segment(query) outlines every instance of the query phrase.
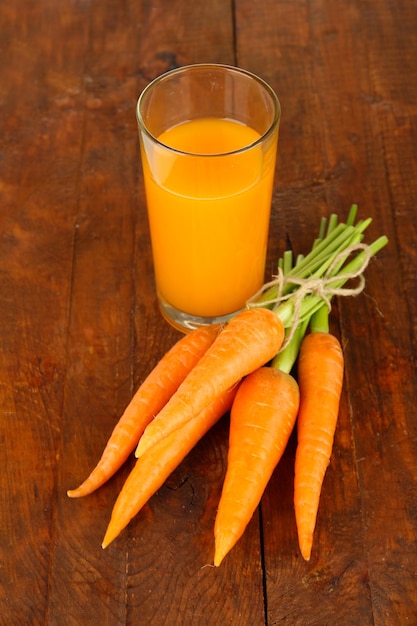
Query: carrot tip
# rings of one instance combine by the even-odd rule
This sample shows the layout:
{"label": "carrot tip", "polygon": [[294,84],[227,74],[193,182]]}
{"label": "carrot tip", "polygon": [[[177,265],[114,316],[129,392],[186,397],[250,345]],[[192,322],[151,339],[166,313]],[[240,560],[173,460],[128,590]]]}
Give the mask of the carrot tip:
{"label": "carrot tip", "polygon": [[108,525],[101,545],[103,549],[107,548],[120,534],[123,529],[123,525],[121,528],[118,524],[114,523],[114,520],[110,520]]}
{"label": "carrot tip", "polygon": [[232,542],[232,543],[228,545],[224,545],[223,547],[219,546],[215,548],[215,552],[213,562],[215,567],[219,567],[234,546],[236,542]]}
{"label": "carrot tip", "polygon": [[88,486],[83,484],[78,487],[74,489],[67,490],[67,496],[71,498],[78,498],[83,497],[90,494],[94,489],[92,490],[88,488]]}
{"label": "carrot tip", "polygon": [[302,556],[305,561],[309,561],[311,556],[311,552],[312,546],[307,544],[308,545],[303,545],[300,543],[299,547]]}
{"label": "carrot tip", "polygon": [[109,544],[113,541],[114,537],[110,537],[109,538],[108,533],[106,533],[102,542],[101,546],[103,550],[107,548]]}
{"label": "carrot tip", "polygon": [[152,444],[150,443],[145,439],[141,439],[139,442],[137,447],[135,451],[135,458],[139,458],[144,455],[145,452],[150,448]]}

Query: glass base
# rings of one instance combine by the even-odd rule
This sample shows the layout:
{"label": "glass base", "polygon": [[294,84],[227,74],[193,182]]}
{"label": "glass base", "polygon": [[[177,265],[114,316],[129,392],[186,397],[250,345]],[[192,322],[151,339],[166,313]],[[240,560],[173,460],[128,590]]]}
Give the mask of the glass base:
{"label": "glass base", "polygon": [[235,316],[239,311],[234,312],[227,315],[214,317],[195,316],[181,311],[170,305],[159,297],[159,307],[163,317],[168,323],[176,329],[184,333],[187,333],[201,326],[214,325],[220,325],[225,323]]}

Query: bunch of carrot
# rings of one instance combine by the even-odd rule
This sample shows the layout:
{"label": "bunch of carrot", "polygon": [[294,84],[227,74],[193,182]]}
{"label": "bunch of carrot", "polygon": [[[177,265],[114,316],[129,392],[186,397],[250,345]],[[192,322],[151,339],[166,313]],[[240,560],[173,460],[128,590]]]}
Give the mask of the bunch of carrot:
{"label": "bunch of carrot", "polygon": [[[332,296],[358,293],[363,287],[363,272],[370,258],[386,245],[388,239],[381,237],[366,247],[362,242],[364,232],[371,220],[356,222],[356,207],[352,207],[346,223],[339,223],[336,215],[322,222],[319,235],[308,255],[293,262],[289,252],[279,262],[279,277],[267,284],[247,307],[222,328],[202,327],[184,336],[161,360],[140,387],[114,429],[96,467],[78,488],[68,491],[70,498],[87,495],[105,483],[120,467],[136,447],[137,460],[115,503],[102,546],[107,547],[127,525],[199,440],[226,412],[231,411],[227,470],[214,527],[215,540],[214,565],[219,565],[241,536],[259,503],[266,486],[285,449],[297,421],[298,439],[295,467],[294,507],[301,554],[308,560],[310,556],[322,484],[331,453],[343,380],[343,352],[337,339],[329,333],[328,316]],[[351,278],[359,278],[359,287],[352,289],[343,288]],[[298,360],[297,379],[290,373]]]}

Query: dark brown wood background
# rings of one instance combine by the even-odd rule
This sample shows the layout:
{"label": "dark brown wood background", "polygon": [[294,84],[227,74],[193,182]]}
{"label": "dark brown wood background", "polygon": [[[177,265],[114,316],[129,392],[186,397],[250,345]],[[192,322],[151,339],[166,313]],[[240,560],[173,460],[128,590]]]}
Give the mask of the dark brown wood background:
{"label": "dark brown wood background", "polygon": [[[78,626],[131,624],[203,626],[207,625],[398,626],[417,624],[417,423],[416,419],[417,199],[417,3],[405,0],[99,0],[20,0],[0,3],[0,92],[1,122],[0,169],[0,577],[0,625]],[[388,235],[390,243],[368,267],[366,292],[336,304],[331,321],[345,348],[346,376],[334,452],[325,480],[312,559],[304,563],[297,548],[292,500],[294,441],[289,446],[244,537],[218,570],[212,567],[213,523],[225,467],[227,419],[222,420],[201,442],[114,544],[104,552],[100,546],[114,500],[129,469],[129,462],[107,486],[83,500],[68,500],[65,491],[83,479],[94,465],[113,426],[141,380],[178,336],[161,318],[156,304],[135,118],[136,97],[149,81],[169,68],[195,62],[233,63],[261,75],[278,93],[282,107],[279,155],[273,200],[267,278],[289,239],[296,252],[307,251],[321,217],[334,211],[345,217],[351,203],[359,203],[361,216],[374,218],[368,236]]]}

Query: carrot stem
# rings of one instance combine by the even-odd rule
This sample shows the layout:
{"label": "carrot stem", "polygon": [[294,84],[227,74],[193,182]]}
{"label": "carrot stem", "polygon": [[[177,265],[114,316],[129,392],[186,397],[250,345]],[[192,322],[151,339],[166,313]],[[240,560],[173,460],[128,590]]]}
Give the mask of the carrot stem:
{"label": "carrot stem", "polygon": [[[343,268],[343,274],[339,268],[339,274],[331,272],[330,276],[331,280],[328,285],[328,289],[327,296],[329,300],[332,296],[331,291],[343,287],[347,281],[351,279],[350,275],[360,270],[367,258],[367,254],[365,251],[361,251],[348,263]],[[306,295],[303,299],[300,306],[300,314],[299,321],[301,322],[312,316],[323,304],[323,297],[316,295]],[[297,294],[297,290],[290,298],[277,306],[274,310],[283,323],[285,328],[290,327],[294,320],[294,305]],[[388,242],[387,236],[381,236],[375,241],[367,246],[367,252],[372,257],[384,247]]]}
{"label": "carrot stem", "polygon": [[358,205],[354,204],[353,204],[350,209],[346,222],[349,225],[354,225],[356,218],[358,207]]}
{"label": "carrot stem", "polygon": [[[302,340],[308,327],[309,320],[307,319],[296,328],[288,344],[280,351],[278,353],[271,362],[271,366],[288,374],[290,373],[296,361]],[[287,330],[286,335],[288,336],[289,332]]]}
{"label": "carrot stem", "polygon": [[322,305],[312,316],[310,320],[310,332],[318,332],[329,333],[329,309],[327,305]]}
{"label": "carrot stem", "polygon": [[[332,270],[331,275],[336,275],[340,270],[343,264],[343,257],[341,257],[339,263],[335,265],[336,261],[344,251],[361,242],[365,231],[372,222],[371,218],[355,222],[357,211],[357,205],[352,205],[348,215],[346,223],[339,223],[337,214],[332,214],[329,219],[323,218],[320,225],[319,235],[308,254],[301,258],[297,259],[295,266],[288,269],[284,258],[279,261],[278,266],[286,276],[286,280],[283,286],[276,281],[272,281],[258,294],[253,297],[255,305],[261,305],[270,308],[276,308],[274,304],[279,296],[284,296],[298,289],[297,281],[310,279],[324,276],[331,266]],[[385,237],[385,242],[382,247],[388,242]]]}

